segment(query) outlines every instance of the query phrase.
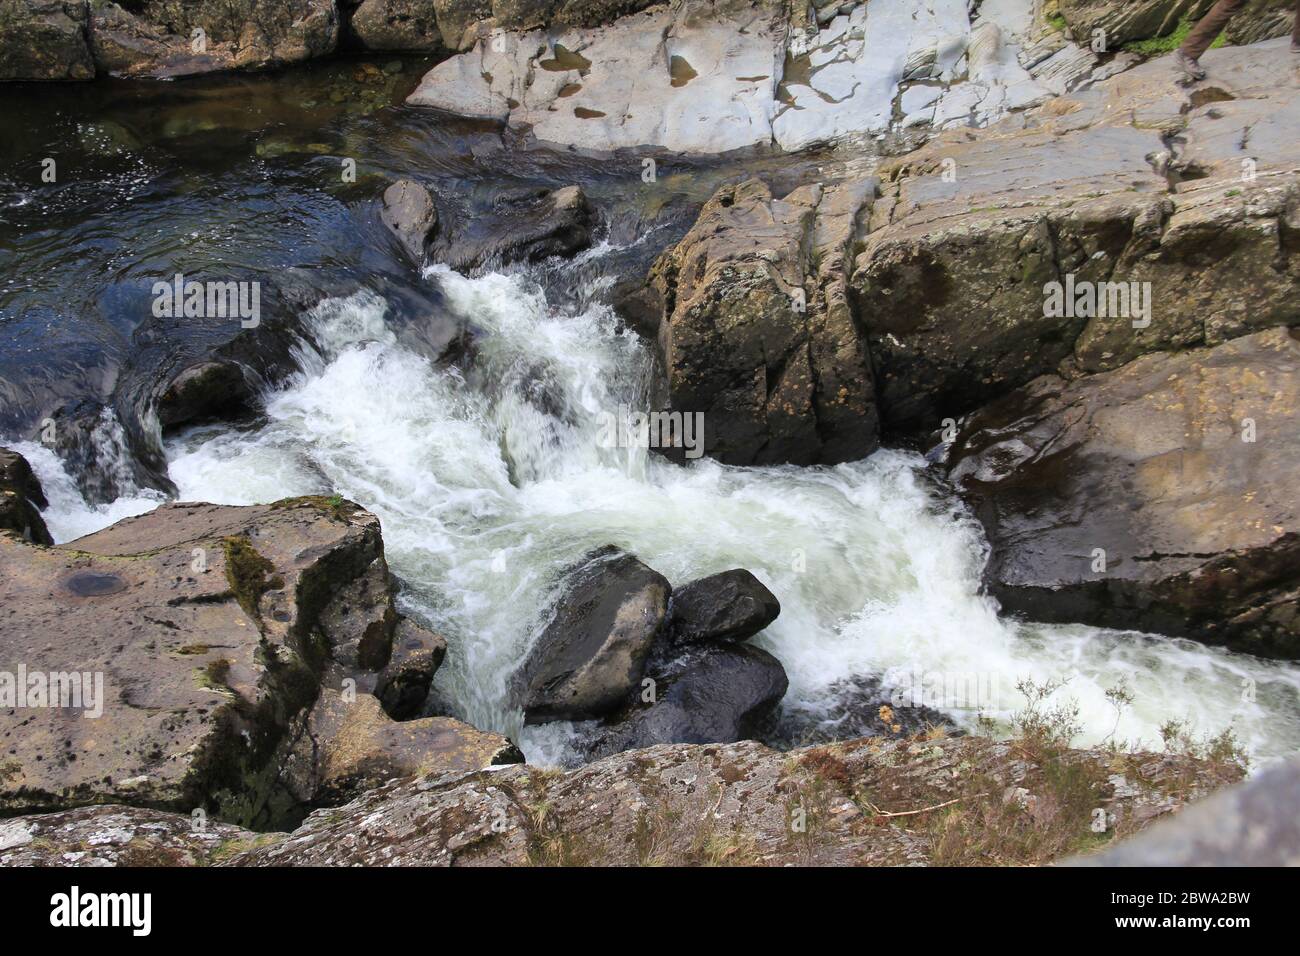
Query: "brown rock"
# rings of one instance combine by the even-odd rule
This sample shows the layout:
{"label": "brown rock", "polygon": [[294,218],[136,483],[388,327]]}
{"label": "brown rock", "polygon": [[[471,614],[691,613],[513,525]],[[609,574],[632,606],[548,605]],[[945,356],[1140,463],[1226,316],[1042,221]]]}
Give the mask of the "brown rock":
{"label": "brown rock", "polygon": [[672,411],[703,414],[704,453],[728,464],[834,463],[863,457],[876,447],[876,421],[870,364],[847,301],[843,269],[871,183],[830,188],[802,187],[778,201],[762,181],[723,187],[707,202],[687,237],[654,264],[648,290],[663,317],[658,329]]}
{"label": "brown rock", "polygon": [[985,582],[1006,610],[1044,621],[1074,621],[1190,637],[1264,656],[1300,659],[1300,495],[1293,477],[1300,455],[1300,341],[1295,330],[1277,329],[1235,339],[1211,349],[1148,355],[1116,371],[1067,382],[1053,375],[1041,378],[970,417],[951,448],[949,474],[985,526],[993,550]]}
{"label": "brown rock", "polygon": [[0,0],[0,80],[88,80],[95,76],[95,66],[90,55],[88,31],[88,11],[86,3],[75,0]]}

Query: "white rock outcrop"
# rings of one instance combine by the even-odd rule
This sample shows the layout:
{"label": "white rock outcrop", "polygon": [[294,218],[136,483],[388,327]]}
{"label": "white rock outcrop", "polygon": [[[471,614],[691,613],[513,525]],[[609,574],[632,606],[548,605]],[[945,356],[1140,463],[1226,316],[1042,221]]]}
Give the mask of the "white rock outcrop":
{"label": "white rock outcrop", "polygon": [[791,152],[828,142],[917,127],[981,126],[1090,82],[1099,71],[1099,56],[1074,42],[1043,16],[1041,0],[815,0],[806,13],[779,0],[672,0],[597,28],[486,34],[471,49],[439,64],[426,75],[407,103],[505,123],[543,143],[597,152],[655,146],[678,152],[708,154],[771,144]]}

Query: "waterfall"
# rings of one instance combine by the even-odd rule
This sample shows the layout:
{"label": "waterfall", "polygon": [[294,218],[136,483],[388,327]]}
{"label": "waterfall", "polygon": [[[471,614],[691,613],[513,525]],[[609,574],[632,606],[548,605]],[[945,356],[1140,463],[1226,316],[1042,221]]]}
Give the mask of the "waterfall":
{"label": "waterfall", "polygon": [[[791,681],[784,707],[810,715],[830,712],[849,678],[875,675],[894,688],[976,686],[978,701],[939,693],[927,700],[967,727],[981,714],[1002,723],[1023,704],[1017,681],[1068,679],[1062,693],[1078,702],[1085,744],[1111,739],[1159,748],[1160,726],[1173,717],[1209,734],[1230,725],[1258,759],[1300,748],[1300,669],[1183,641],[1087,627],[1028,624],[1002,618],[979,584],[987,549],[979,525],[929,479],[921,456],[889,450],[837,467],[727,467],[705,458],[678,467],[641,448],[606,448],[600,422],[621,405],[644,408],[653,376],[651,349],[591,295],[565,296],[578,304],[555,306],[528,271],[469,278],[435,267],[426,275],[479,333],[468,370],[440,366],[404,347],[385,324],[385,300],[371,292],[323,302],[307,315],[315,345],[300,350],[301,373],[265,396],[266,418],[252,427],[203,426],[168,440],[169,473],[183,499],[247,505],[307,493],[341,494],[374,511],[381,519],[390,566],[402,582],[402,608],[447,636],[451,649],[435,683],[435,696],[465,721],[519,738],[531,761],[564,760],[576,729],[566,724],[525,729],[505,698],[506,683],[538,631],[559,570],[590,548],[612,543],[635,553],[676,585],[726,568],[747,567],[779,596],[782,614],[755,642],[781,659]],[[96,512],[77,505],[75,488],[45,449],[19,447],[31,460],[54,504],[46,517],[60,540],[154,505],[148,498],[125,499]],[[1117,714],[1106,691],[1124,685],[1134,702]],[[574,267],[574,283],[601,282],[586,261]]]}

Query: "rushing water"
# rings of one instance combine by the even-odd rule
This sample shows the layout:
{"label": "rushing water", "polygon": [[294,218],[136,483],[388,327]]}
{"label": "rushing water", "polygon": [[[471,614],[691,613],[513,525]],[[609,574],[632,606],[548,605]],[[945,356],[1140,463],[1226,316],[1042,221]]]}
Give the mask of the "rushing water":
{"label": "rushing water", "polygon": [[[980,698],[938,700],[960,722],[970,723],[978,709],[1001,721],[1024,703],[1015,686],[1020,679],[1069,679],[1064,692],[1079,702],[1086,740],[1116,739],[1158,745],[1160,724],[1178,717],[1206,734],[1231,725],[1256,755],[1265,759],[1300,747],[1300,670],[1175,640],[1075,626],[1030,625],[1002,619],[978,586],[986,550],[978,526],[925,477],[922,458],[891,450],[836,468],[735,468],[702,459],[682,468],[642,450],[603,447],[602,414],[644,401],[653,367],[647,348],[602,306],[556,309],[526,273],[465,278],[439,268],[427,276],[480,331],[473,382],[404,348],[384,323],[384,300],[368,292],[320,304],[309,317],[321,350],[303,348],[301,374],[266,400],[266,420],[253,428],[203,427],[176,436],[168,446],[170,474],[184,499],[243,504],[308,493],[339,493],[378,513],[405,609],[447,634],[452,648],[436,682],[440,697],[473,724],[518,736],[532,759],[562,758],[568,727],[526,728],[505,701],[504,687],[537,630],[558,570],[589,548],[612,542],[634,552],[676,584],[731,567],[748,567],[779,596],[782,616],[756,641],[781,659],[791,678],[787,709],[828,712],[847,677],[882,674],[888,684],[974,675]],[[61,537],[153,505],[149,498],[129,499],[88,518],[49,455],[29,446],[38,472],[53,487],[52,527]],[[1105,691],[1126,685],[1134,702],[1117,713]]]}
{"label": "rushing water", "polygon": [[[958,693],[930,701],[968,725],[979,711],[1002,721],[1023,704],[1017,681],[1069,679],[1063,692],[1078,702],[1087,740],[1117,739],[1157,746],[1162,722],[1183,718],[1203,734],[1231,726],[1259,758],[1300,750],[1300,669],[1174,640],[1077,626],[1031,625],[1003,619],[978,586],[986,548],[979,528],[928,475],[919,456],[889,450],[837,468],[733,468],[702,459],[681,468],[641,449],[603,447],[604,415],[645,405],[654,375],[651,351],[599,302],[639,232],[631,227],[570,264],[469,279],[437,268],[423,277],[478,334],[467,370],[436,364],[404,346],[386,320],[386,301],[371,292],[325,301],[308,316],[316,344],[300,348],[301,374],[265,396],[265,414],[253,423],[195,428],[167,440],[168,472],[183,499],[249,504],[302,493],[341,493],[378,513],[405,610],[446,634],[452,647],[436,683],[438,700],[475,725],[518,736],[532,760],[563,759],[569,727],[522,728],[503,691],[539,626],[560,569],[590,548],[612,543],[632,551],[676,584],[732,567],[748,567],[780,597],[782,616],[755,641],[779,657],[790,675],[787,712],[830,718],[852,678],[874,676],[894,687],[958,685]],[[1,150],[11,169],[36,169],[40,156],[54,153],[93,173],[49,188],[0,182],[0,323],[7,337],[6,370],[37,369],[27,395],[76,378],[93,398],[106,358],[129,355],[147,283],[199,264],[273,272],[288,265],[358,277],[399,268],[373,215],[374,197],[388,177],[414,172],[461,197],[501,188],[503,178],[550,185],[579,181],[614,219],[637,224],[677,196],[705,196],[727,168],[668,174],[649,191],[636,191],[638,164],[591,164],[560,155],[504,154],[500,142],[471,126],[442,125],[401,108],[354,110],[352,96],[334,95],[347,65],[283,77],[112,88],[13,98],[19,129]],[[163,496],[141,491],[92,508],[52,452],[34,442],[9,442],[30,459],[52,502],[45,519],[63,542],[156,506]],[[364,175],[354,187],[337,183],[338,157],[358,157]],[[110,415],[95,435],[110,458],[121,443]],[[1126,685],[1133,702],[1117,714],[1105,692]],[[415,73],[394,70],[385,88],[398,97]]]}

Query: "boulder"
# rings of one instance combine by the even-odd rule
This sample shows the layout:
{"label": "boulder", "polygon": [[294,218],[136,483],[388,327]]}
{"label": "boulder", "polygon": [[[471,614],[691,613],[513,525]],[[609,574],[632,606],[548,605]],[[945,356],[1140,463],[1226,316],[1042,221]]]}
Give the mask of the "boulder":
{"label": "boulder", "polygon": [[438,214],[431,195],[424,187],[408,179],[403,179],[388,187],[384,192],[381,220],[397,237],[417,268],[423,264],[425,252],[438,226]]}
{"label": "boulder", "polygon": [[25,458],[10,449],[0,447],[0,531],[12,531],[21,538],[38,544],[53,545],[53,540],[39,511],[49,504],[38,481]]}
{"label": "boulder", "polygon": [[349,21],[352,31],[363,47],[369,50],[437,52],[444,49],[443,36],[437,23],[437,10],[425,0],[363,0],[352,14]]}
{"label": "boulder", "polygon": [[555,720],[580,720],[601,716],[622,705],[639,685],[648,654],[666,619],[671,587],[666,579],[631,555],[610,546],[593,552],[567,570],[549,621],[538,636],[513,681],[513,692],[529,724]]}
{"label": "boulder", "polygon": [[95,65],[91,57],[88,32],[89,16],[87,4],[81,0],[0,0],[0,81],[43,80],[89,80],[95,77]]}
{"label": "boulder", "polygon": [[334,0],[196,0],[182,4],[151,0],[124,6],[105,0],[95,0],[90,4],[92,52],[99,70],[118,76],[164,78],[227,70],[268,70],[326,55],[336,50],[339,37],[339,16]]}
{"label": "boulder", "polygon": [[8,535],[0,536],[0,604],[5,608],[0,647],[11,671],[0,675],[0,810],[6,813],[60,810],[91,803],[115,802],[187,812],[198,809],[232,822],[261,827],[294,817],[296,805],[277,776],[294,716],[312,703],[324,676],[358,676],[387,664],[396,619],[377,518],[346,501],[305,497],[252,508],[173,503],[59,547],[39,548]]}
{"label": "boulder", "polygon": [[670,605],[669,632],[673,640],[682,643],[693,643],[709,641],[743,641],[762,630],[774,621],[780,613],[780,605],[775,595],[747,569],[735,569],[696,580],[673,591]]}
{"label": "boulder", "polygon": [[871,366],[847,299],[845,266],[874,182],[801,187],[778,201],[762,181],[753,179],[719,189],[705,205],[688,235],[654,264],[643,299],[662,316],[657,337],[667,373],[668,398],[673,411],[702,415],[705,453],[726,464],[832,464],[864,457],[878,446]]}
{"label": "boulder", "polygon": [[[1179,86],[1169,58],[1156,59],[1081,93],[1059,98],[1032,114],[980,131],[952,131],[881,170],[885,183],[852,270],[851,295],[875,368],[882,428],[895,439],[930,430],[1063,365],[1090,372],[1114,369],[1145,353],[1219,342],[1295,319],[1294,295],[1300,263],[1291,235],[1300,207],[1300,185],[1292,161],[1300,130],[1286,104],[1295,102],[1297,87],[1287,68],[1285,40],[1249,48],[1212,51],[1205,60],[1216,76],[1213,96]],[[1108,305],[1052,304],[1052,288],[1102,290]]]}
{"label": "boulder", "polygon": [[570,257],[591,245],[596,215],[580,187],[572,186],[554,190],[540,189],[504,193],[496,198],[491,209],[439,231],[430,248],[430,259],[445,263],[458,272],[469,273],[519,262],[537,262],[553,256]]}
{"label": "boulder", "polygon": [[509,740],[446,717],[429,717],[398,722],[387,716],[376,697],[365,694],[344,695],[326,687],[310,710],[300,718],[282,773],[282,781],[303,808],[340,805],[389,780],[427,774],[459,774],[496,765],[523,762],[523,756]]}
{"label": "boulder", "polygon": [[1044,621],[1075,622],[1183,636],[1263,656],[1300,660],[1300,495],[1293,477],[1300,447],[1300,333],[1282,328],[1238,338],[1212,348],[1144,356],[1116,371],[1069,380],[1048,375],[975,413],[964,423],[949,451],[948,474],[988,531],[992,554],[985,572],[986,585],[1007,611]]}
{"label": "boulder", "polygon": [[692,645],[676,651],[661,649],[645,670],[653,696],[648,700],[646,690],[624,711],[608,720],[584,747],[591,758],[668,743],[729,743],[757,737],[786,693],[789,679],[777,658],[759,648],[738,644],[719,645]]}
{"label": "boulder", "polygon": [[170,428],[211,419],[229,418],[249,410],[256,402],[256,390],[240,365],[236,362],[214,360],[200,362],[186,368],[169,381],[157,402],[157,416],[162,428]]}
{"label": "boulder", "polygon": [[398,625],[389,662],[379,675],[374,693],[389,716],[396,720],[406,720],[419,716],[428,696],[433,679],[446,654],[448,642],[441,636],[428,631],[411,621],[404,618]]}

